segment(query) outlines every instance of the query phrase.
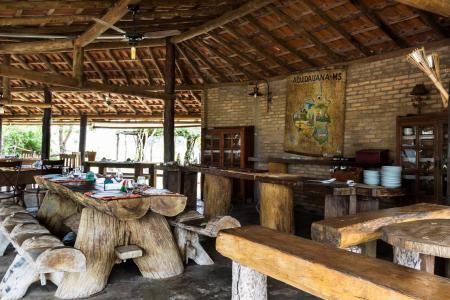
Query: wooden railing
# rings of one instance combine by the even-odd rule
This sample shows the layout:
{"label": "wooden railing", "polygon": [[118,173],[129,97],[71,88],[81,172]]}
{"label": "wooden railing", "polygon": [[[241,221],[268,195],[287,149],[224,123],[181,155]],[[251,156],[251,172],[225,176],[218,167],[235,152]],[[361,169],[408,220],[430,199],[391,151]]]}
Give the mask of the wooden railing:
{"label": "wooden railing", "polygon": [[396,299],[447,299],[450,294],[450,281],[445,278],[396,265],[390,262],[369,257],[330,247],[317,242],[259,226],[247,226],[245,227],[221,231],[216,242],[216,250],[233,261],[232,299],[255,299],[262,300],[267,299],[267,275],[313,295],[326,299],[371,299],[375,300]]}

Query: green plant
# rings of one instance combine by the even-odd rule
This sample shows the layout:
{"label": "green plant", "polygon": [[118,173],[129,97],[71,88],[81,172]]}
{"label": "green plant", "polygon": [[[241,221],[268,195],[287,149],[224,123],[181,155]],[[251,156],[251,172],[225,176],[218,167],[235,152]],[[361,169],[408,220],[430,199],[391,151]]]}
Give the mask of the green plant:
{"label": "green plant", "polygon": [[41,149],[41,140],[42,138],[41,129],[36,126],[5,126],[4,129],[3,152],[7,154],[19,154],[25,150],[39,152]]}

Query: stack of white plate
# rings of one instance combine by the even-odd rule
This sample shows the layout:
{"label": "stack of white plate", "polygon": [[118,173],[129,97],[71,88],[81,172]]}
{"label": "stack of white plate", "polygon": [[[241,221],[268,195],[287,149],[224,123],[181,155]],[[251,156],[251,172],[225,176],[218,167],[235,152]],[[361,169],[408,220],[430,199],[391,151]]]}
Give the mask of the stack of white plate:
{"label": "stack of white plate", "polygon": [[364,183],[370,185],[379,185],[380,181],[380,172],[376,170],[364,170],[364,174],[363,172],[364,178]]}
{"label": "stack of white plate", "polygon": [[381,174],[381,178],[382,186],[389,188],[399,188],[401,185],[401,174],[402,168],[399,166],[383,166],[382,169]]}

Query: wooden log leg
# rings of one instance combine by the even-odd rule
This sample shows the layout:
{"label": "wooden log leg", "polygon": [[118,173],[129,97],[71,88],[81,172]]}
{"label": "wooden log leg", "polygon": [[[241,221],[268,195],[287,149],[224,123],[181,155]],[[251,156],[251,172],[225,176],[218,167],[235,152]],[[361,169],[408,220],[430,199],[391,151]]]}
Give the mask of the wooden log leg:
{"label": "wooden log leg", "polygon": [[82,251],[86,258],[86,272],[75,273],[65,273],[61,283],[58,287],[55,296],[64,299],[68,299],[88,297],[103,290],[107,283],[108,278],[113,266],[116,262],[115,249],[117,245],[123,244],[124,228],[123,223],[113,217],[91,208],[84,208],[82,212],[78,233],[75,245],[76,248]]}
{"label": "wooden log leg", "polygon": [[3,256],[5,251],[7,247],[10,243],[10,242],[1,231],[0,234],[0,256]]}
{"label": "wooden log leg", "polygon": [[269,183],[259,183],[260,199],[261,206],[260,211],[260,222],[262,226],[288,233],[294,233],[294,222],[293,199],[293,192],[292,188],[284,185],[273,184]]}
{"label": "wooden log leg", "polygon": [[394,247],[394,263],[397,264],[411,268],[418,270],[422,269],[421,268],[421,261],[419,253],[403,249],[402,248]]}
{"label": "wooden log leg", "polygon": [[420,254],[421,265],[420,266],[420,270],[423,271],[433,274],[434,274],[435,264],[435,257],[431,255]]}
{"label": "wooden log leg", "polygon": [[39,280],[39,275],[30,264],[28,264],[25,258],[17,254],[14,260],[8,269],[3,278],[0,284],[1,298],[7,300],[19,299],[23,297],[26,293],[30,285]]}
{"label": "wooden log leg", "polygon": [[378,241],[374,240],[360,245],[359,247],[361,248],[361,253],[370,257],[372,257],[376,258],[377,242]]}
{"label": "wooden log leg", "polygon": [[37,214],[37,218],[41,224],[48,228],[50,232],[56,235],[60,236],[71,230],[63,224],[63,221],[73,214],[77,213],[78,207],[76,203],[68,198],[65,198],[58,194],[52,191],[47,191],[40,208]]}
{"label": "wooden log leg", "polygon": [[252,269],[233,261],[232,264],[232,300],[263,300],[267,299],[267,276]]}
{"label": "wooden log leg", "polygon": [[209,174],[205,174],[204,191],[204,214],[206,218],[212,218],[218,216],[228,215],[230,208],[231,204],[232,188],[232,182],[231,178],[222,177]]}
{"label": "wooden log leg", "polygon": [[215,263],[213,261],[201,245],[199,241],[199,236],[197,233],[184,229],[175,226],[174,233],[181,256],[186,264],[188,263],[188,259],[192,259],[199,265],[211,265]]}
{"label": "wooden log leg", "polygon": [[177,246],[168,223],[164,216],[150,212],[140,219],[126,222],[126,229],[129,233],[130,239],[129,244],[138,245],[144,252],[144,256],[133,259],[135,263],[144,277],[157,279],[160,278],[166,278],[178,275],[182,273],[184,268]]}
{"label": "wooden log leg", "polygon": [[348,214],[349,208],[349,202],[346,198],[346,197],[329,194],[328,193],[325,197],[324,216],[325,219],[330,218],[343,216]]}

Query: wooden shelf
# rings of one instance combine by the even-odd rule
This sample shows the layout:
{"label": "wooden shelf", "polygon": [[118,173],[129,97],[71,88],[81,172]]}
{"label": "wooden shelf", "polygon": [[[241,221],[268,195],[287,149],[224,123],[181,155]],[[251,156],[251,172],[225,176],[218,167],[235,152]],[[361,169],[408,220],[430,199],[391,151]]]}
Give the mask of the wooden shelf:
{"label": "wooden shelf", "polygon": [[269,157],[268,162],[284,163],[288,164],[307,165],[314,165],[337,166],[345,166],[365,168],[375,168],[380,167],[384,164],[376,164],[360,163],[353,160],[323,159],[307,159],[293,158],[289,158]]}

